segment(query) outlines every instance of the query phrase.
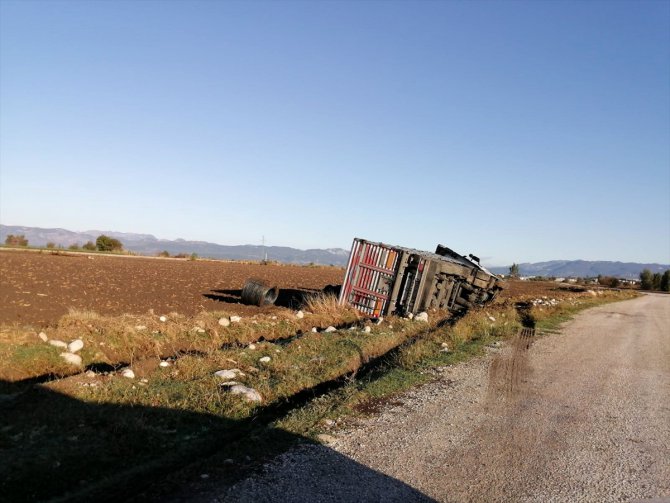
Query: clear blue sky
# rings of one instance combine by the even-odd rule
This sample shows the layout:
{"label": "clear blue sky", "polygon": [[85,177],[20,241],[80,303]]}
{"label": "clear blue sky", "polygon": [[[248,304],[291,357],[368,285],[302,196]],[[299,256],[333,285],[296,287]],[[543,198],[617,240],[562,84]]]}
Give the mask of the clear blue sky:
{"label": "clear blue sky", "polygon": [[151,233],[161,238],[185,238],[229,244],[260,243],[306,248],[349,247],[353,236],[431,250],[439,243],[483,257],[488,265],[562,258],[670,263],[670,1],[417,2],[230,2],[0,1],[0,220],[2,224]]}

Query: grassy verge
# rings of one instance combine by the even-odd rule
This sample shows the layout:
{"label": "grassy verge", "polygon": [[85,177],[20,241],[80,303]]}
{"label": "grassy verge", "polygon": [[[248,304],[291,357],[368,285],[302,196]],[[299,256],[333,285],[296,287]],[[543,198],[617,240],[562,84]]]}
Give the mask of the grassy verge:
{"label": "grassy verge", "polygon": [[[431,323],[392,318],[380,324],[356,323],[356,315],[326,302],[301,319],[289,311],[284,319],[258,318],[225,327],[219,325],[220,313],[205,313],[193,319],[172,315],[164,322],[154,316],[109,319],[77,312],[63,319],[49,336],[78,335],[84,342],[83,361],[124,361],[130,364],[136,378],[125,378],[116,370],[105,372],[84,372],[35,387],[26,377],[42,375],[34,370],[60,352],[32,334],[5,331],[0,342],[15,370],[24,370],[24,378],[0,380],[0,491],[15,502],[56,498],[117,499],[149,481],[203,457],[231,478],[243,468],[294,443],[324,432],[347,416],[365,413],[378,401],[392,398],[396,393],[431,379],[428,368],[453,364],[480,353],[488,342],[514,335],[521,326],[513,303],[502,303],[472,311],[453,325],[437,323],[445,313],[431,313]],[[549,329],[560,319],[597,304],[624,298],[624,294],[613,293],[597,297],[581,296],[567,297],[558,304],[531,307],[532,316]],[[261,394],[262,402],[252,402],[230,392],[213,372],[233,368],[242,373],[233,379]],[[348,321],[353,329],[343,328],[335,332],[312,332],[310,327],[343,324]],[[171,355],[165,366],[158,365],[167,353]],[[189,345],[185,352],[179,340]],[[98,348],[113,347],[113,353]],[[44,474],[36,482],[35,473]],[[138,323],[147,327],[137,331]]]}

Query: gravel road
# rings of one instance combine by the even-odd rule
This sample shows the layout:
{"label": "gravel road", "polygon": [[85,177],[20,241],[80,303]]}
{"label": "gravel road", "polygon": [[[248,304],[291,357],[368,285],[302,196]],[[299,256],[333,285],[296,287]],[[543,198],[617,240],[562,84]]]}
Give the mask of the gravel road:
{"label": "gravel road", "polygon": [[520,338],[501,349],[491,349],[488,355],[461,365],[437,369],[435,381],[405,394],[379,414],[335,434],[336,438],[329,446],[304,445],[282,455],[257,474],[228,489],[215,499],[228,502],[301,501],[534,501],[670,501],[670,296],[646,295],[638,299],[599,307],[580,314],[557,334],[536,338]]}

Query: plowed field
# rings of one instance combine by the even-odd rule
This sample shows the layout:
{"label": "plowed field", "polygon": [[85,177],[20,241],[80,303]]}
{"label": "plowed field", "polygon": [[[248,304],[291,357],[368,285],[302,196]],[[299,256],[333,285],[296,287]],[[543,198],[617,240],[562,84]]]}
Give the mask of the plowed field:
{"label": "plowed field", "polygon": [[273,311],[277,306],[259,308],[240,304],[240,291],[246,279],[252,277],[266,280],[282,290],[277,305],[288,307],[295,295],[304,290],[320,290],[329,284],[341,284],[344,271],[338,268],[233,263],[221,261],[164,259],[136,257],[118,257],[98,255],[0,251],[0,323],[44,325],[54,322],[71,308],[94,311],[102,315],[142,314],[152,309],[157,314],[173,312],[189,315],[202,311],[226,311],[236,314],[250,314]]}

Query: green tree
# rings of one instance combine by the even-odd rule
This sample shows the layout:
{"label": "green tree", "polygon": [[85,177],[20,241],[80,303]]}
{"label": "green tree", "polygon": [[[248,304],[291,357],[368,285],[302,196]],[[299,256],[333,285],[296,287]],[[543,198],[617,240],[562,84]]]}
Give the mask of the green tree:
{"label": "green tree", "polygon": [[89,241],[82,246],[83,249],[91,251],[96,250],[96,244],[91,241]]}
{"label": "green tree", "polygon": [[670,270],[666,270],[662,275],[660,289],[665,292],[670,292]]}
{"label": "green tree", "polygon": [[9,234],[6,238],[5,243],[6,245],[11,246],[28,246],[28,241],[25,237],[24,235],[15,235]]}
{"label": "green tree", "polygon": [[660,290],[661,288],[662,275],[659,273],[655,273],[654,272],[652,281],[654,290]]}
{"label": "green tree", "polygon": [[649,269],[645,269],[639,274],[640,280],[640,288],[643,290],[653,290],[653,275]]}
{"label": "green tree", "polygon": [[514,278],[518,278],[519,276],[519,265],[515,263],[513,263],[509,268],[509,276]]}
{"label": "green tree", "polygon": [[56,244],[53,242],[47,242],[46,245],[47,248],[52,249],[56,247]]}
{"label": "green tree", "polygon": [[118,240],[105,235],[100,235],[96,240],[96,249],[100,251],[122,251],[123,247],[122,243]]}

